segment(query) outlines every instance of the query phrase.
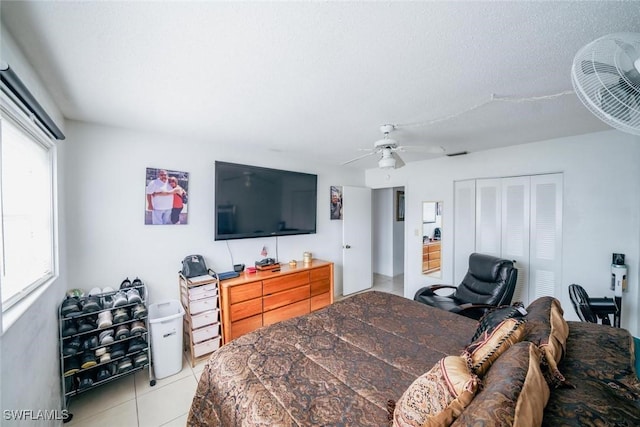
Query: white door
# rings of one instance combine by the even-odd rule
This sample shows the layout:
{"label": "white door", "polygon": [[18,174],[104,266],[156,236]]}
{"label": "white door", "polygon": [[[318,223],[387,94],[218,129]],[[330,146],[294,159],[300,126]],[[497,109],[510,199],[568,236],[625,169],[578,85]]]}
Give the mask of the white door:
{"label": "white door", "polygon": [[476,252],[494,256],[500,258],[502,251],[501,245],[502,215],[502,210],[501,179],[480,179],[476,181]]}
{"label": "white door", "polygon": [[453,232],[454,242],[454,285],[461,283],[468,270],[468,263],[469,257],[475,250],[475,219],[476,183],[475,179],[474,180],[458,181],[454,184],[454,228]]}
{"label": "white door", "polygon": [[347,295],[367,289],[372,287],[373,276],[372,271],[372,197],[370,188],[343,186],[343,295]]}

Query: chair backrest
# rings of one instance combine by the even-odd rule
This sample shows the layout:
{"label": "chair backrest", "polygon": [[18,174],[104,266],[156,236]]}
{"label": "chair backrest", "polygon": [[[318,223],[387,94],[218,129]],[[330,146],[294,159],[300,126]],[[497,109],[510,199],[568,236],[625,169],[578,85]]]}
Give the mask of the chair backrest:
{"label": "chair backrest", "polygon": [[461,303],[485,304],[497,306],[506,305],[510,305],[515,289],[517,278],[517,270],[514,266],[513,261],[484,254],[472,253],[469,258],[469,269],[462,282],[461,282],[452,296],[456,300]]}
{"label": "chair backrest", "polygon": [[585,322],[598,323],[597,318],[591,309],[589,302],[589,297],[587,293],[583,287],[574,283],[569,286],[569,291],[570,299],[575,310],[577,314],[581,321]]}

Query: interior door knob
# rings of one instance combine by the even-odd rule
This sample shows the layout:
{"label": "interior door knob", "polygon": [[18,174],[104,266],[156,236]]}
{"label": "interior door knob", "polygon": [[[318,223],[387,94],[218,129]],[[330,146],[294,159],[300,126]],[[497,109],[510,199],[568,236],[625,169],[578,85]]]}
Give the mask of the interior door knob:
{"label": "interior door knob", "polygon": [[349,245],[344,245],[345,250],[346,249],[350,249],[352,247]]}

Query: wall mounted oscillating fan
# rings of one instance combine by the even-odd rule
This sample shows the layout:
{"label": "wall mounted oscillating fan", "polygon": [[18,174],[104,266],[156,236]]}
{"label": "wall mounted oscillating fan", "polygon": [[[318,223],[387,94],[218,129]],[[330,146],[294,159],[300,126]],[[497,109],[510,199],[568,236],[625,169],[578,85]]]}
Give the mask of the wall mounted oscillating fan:
{"label": "wall mounted oscillating fan", "polygon": [[640,33],[619,33],[605,36],[595,40],[584,47],[577,53],[574,59],[571,73],[573,86],[580,100],[590,111],[607,124],[620,130],[631,134],[640,135]]}

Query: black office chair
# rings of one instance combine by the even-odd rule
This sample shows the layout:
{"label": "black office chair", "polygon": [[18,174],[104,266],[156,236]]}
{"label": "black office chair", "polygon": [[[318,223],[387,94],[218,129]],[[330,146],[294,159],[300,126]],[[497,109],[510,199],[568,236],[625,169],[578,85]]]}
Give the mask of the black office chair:
{"label": "black office chair", "polygon": [[572,304],[580,320],[584,322],[597,323],[599,318],[603,325],[611,325],[609,314],[616,316],[617,312],[616,306],[613,299],[604,297],[590,298],[585,290],[582,286],[572,283],[569,287],[569,293]]}
{"label": "black office chair", "polygon": [[[415,293],[414,300],[428,305],[476,319],[480,319],[488,309],[505,305],[510,305],[515,289],[517,278],[517,271],[513,261],[477,253],[472,253],[469,258],[469,269],[459,286],[445,285],[434,285],[422,288]],[[434,292],[446,288],[456,289],[452,294],[445,296],[439,295]]]}

